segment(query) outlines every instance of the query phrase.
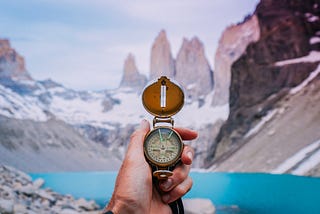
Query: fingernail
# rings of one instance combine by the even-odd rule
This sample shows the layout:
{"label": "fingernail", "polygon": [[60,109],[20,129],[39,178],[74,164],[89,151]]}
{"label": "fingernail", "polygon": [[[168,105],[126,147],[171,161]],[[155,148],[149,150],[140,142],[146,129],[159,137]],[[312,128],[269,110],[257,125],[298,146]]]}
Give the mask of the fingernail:
{"label": "fingernail", "polygon": [[164,191],[165,190],[169,190],[171,187],[173,182],[172,179],[168,178],[170,179],[168,179],[161,184],[161,185]]}
{"label": "fingernail", "polygon": [[189,151],[188,153],[187,151],[187,155],[192,161],[193,159],[193,153]]}
{"label": "fingernail", "polygon": [[140,124],[140,129],[148,129],[149,127],[149,122],[147,120],[143,119]]}
{"label": "fingernail", "polygon": [[168,203],[170,199],[170,195],[168,194],[165,195],[164,196],[163,194],[162,199],[164,203]]}

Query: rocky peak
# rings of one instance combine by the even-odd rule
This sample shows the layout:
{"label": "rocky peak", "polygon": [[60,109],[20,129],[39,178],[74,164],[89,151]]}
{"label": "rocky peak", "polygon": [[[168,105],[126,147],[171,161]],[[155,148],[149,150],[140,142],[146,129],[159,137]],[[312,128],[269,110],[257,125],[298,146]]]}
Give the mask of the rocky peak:
{"label": "rocky peak", "polygon": [[163,75],[170,77],[173,77],[175,73],[174,60],[171,53],[171,49],[170,44],[167,38],[166,33],[163,29],[157,37],[154,42],[152,46],[151,54],[150,71],[150,79],[155,79]]}
{"label": "rocky peak", "polygon": [[23,57],[18,54],[15,50],[11,48],[9,40],[5,39],[0,39],[0,78],[9,78],[21,80],[29,80],[33,79],[31,77],[26,70],[25,65],[25,63]]}
{"label": "rocky peak", "polygon": [[244,53],[246,49],[249,44],[255,42],[259,39],[260,35],[260,30],[258,20],[256,15],[247,18],[245,22],[230,26],[224,31],[219,41],[217,50],[215,55],[214,64],[215,68],[214,69],[215,73],[214,78],[215,85],[214,86],[214,95],[212,103],[213,106],[222,105],[228,104],[229,100],[229,91],[231,75],[231,67],[234,62]]}
{"label": "rocky peak", "polygon": [[205,53],[204,47],[201,41],[196,37],[195,37],[190,40],[184,39],[181,47],[178,53],[176,61],[176,72],[175,79],[183,86],[186,91],[187,97],[191,100],[197,100],[201,99],[211,91],[213,86],[213,73],[206,58]]}
{"label": "rocky peak", "polygon": [[130,87],[136,89],[142,89],[145,85],[147,81],[146,77],[142,74],[140,74],[138,70],[136,65],[134,56],[130,53],[127,57],[124,64],[124,70],[122,79],[120,85],[120,87]]}
{"label": "rocky peak", "polygon": [[316,46],[310,42],[312,38],[318,37],[316,33],[320,30],[319,7],[313,0],[300,1],[296,0],[279,1],[275,0],[261,0],[256,9],[254,14],[258,20],[260,31],[260,36],[257,41],[248,45],[243,53],[231,64],[230,96],[229,100],[230,112],[228,119],[221,129],[208,155],[207,160],[209,164],[213,162],[212,160],[221,161],[245,143],[245,136],[269,111],[273,109],[276,105],[290,90],[290,88],[297,86],[305,80],[318,66],[320,59],[311,61],[305,60],[301,62],[279,64],[279,61],[304,57],[308,56],[311,50],[315,50]]}

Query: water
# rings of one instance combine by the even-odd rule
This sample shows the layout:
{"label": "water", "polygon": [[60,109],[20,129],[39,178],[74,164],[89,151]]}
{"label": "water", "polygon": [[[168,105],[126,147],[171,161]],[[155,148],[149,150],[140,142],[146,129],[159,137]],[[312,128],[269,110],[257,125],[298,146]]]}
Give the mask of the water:
{"label": "water", "polygon": [[[288,213],[292,214],[296,213],[303,214],[320,214],[320,178],[316,178],[288,175],[277,175],[257,173],[206,173],[192,172],[191,176],[194,182],[193,188],[184,198],[208,198],[214,203],[217,209],[217,214],[234,214],[232,213],[243,214],[251,213],[258,214],[283,214]],[[34,179],[41,177],[45,179],[45,186],[63,194],[70,194],[76,197],[83,197],[87,199],[93,199],[102,206],[111,198],[116,175],[116,172],[71,172],[69,173],[54,173],[30,174]]]}

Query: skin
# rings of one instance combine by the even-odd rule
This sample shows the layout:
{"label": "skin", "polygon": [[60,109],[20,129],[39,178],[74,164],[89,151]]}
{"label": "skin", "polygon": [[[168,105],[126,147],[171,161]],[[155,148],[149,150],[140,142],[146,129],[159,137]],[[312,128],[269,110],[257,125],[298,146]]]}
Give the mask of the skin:
{"label": "skin", "polygon": [[[146,135],[150,130],[150,126],[148,121],[144,120],[141,123],[139,128],[132,134],[126,155],[118,174],[113,194],[111,200],[104,210],[110,210],[116,214],[139,213],[148,214],[150,213],[155,214],[160,213],[162,214],[171,213],[171,210],[168,204],[176,200],[186,194],[192,188],[192,179],[188,176],[191,166],[194,154],[193,149],[185,145],[181,158],[182,163],[175,168],[172,176],[168,179],[160,182],[157,187],[152,184],[152,176],[151,169],[144,156],[143,147],[143,142]],[[197,136],[197,132],[183,128],[174,128],[181,136],[183,140],[194,140]]]}

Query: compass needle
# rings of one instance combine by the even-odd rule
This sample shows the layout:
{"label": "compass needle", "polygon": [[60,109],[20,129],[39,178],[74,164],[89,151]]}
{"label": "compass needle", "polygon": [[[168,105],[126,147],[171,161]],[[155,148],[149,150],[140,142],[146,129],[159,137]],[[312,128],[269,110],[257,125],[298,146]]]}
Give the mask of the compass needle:
{"label": "compass needle", "polygon": [[160,140],[160,142],[163,142],[162,134],[160,129],[158,129]]}

